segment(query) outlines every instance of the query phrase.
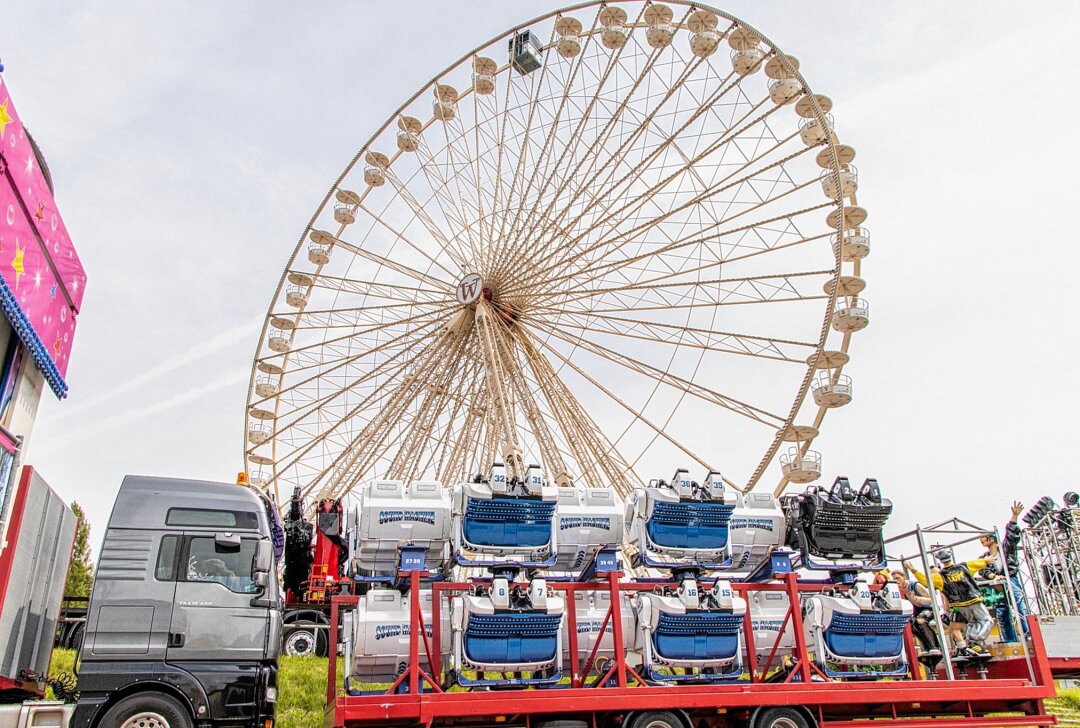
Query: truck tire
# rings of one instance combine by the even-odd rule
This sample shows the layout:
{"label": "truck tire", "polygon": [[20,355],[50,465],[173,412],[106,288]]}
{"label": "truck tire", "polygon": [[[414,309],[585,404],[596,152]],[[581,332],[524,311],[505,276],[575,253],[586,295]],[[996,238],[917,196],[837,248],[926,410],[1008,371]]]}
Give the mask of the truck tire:
{"label": "truck tire", "polygon": [[140,693],[122,699],[107,711],[98,725],[99,728],[193,728],[193,722],[186,708],[170,696],[159,693]]}
{"label": "truck tire", "polygon": [[589,728],[589,722],[584,720],[570,719],[555,719],[535,723],[536,728]]}
{"label": "truck tire", "polygon": [[751,728],[811,728],[810,723],[801,711],[790,707],[771,707],[760,710],[754,718]]}
{"label": "truck tire", "polygon": [[283,630],[282,645],[282,653],[289,656],[314,656],[325,657],[327,653],[327,630],[319,628],[316,622],[306,621],[296,621],[285,626]]}
{"label": "truck tire", "polygon": [[70,649],[77,651],[81,650],[84,632],[84,623],[80,622],[72,628],[66,640],[67,644],[65,646]]}
{"label": "truck tire", "polygon": [[635,715],[629,728],[684,728],[684,723],[674,712],[668,711],[646,711]]}

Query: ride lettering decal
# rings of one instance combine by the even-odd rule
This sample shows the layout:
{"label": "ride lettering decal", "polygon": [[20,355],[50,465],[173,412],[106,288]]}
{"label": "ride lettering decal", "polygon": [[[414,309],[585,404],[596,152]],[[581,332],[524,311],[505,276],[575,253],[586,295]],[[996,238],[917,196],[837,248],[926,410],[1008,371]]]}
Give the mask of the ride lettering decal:
{"label": "ride lettering decal", "polygon": [[[582,620],[578,622],[576,630],[578,634],[587,634],[600,632],[603,622],[599,620]],[[609,622],[604,630],[606,634],[613,632],[613,625]]]}
{"label": "ride lettering decal", "polygon": [[86,276],[2,76],[0,76],[0,279],[0,297],[5,313],[58,397],[66,396],[66,374],[76,321],[85,289]]}
{"label": "ride lettering decal", "polygon": [[435,521],[435,511],[431,510],[388,510],[379,512],[378,521],[380,525],[389,523],[406,522],[411,522],[424,523],[430,525],[434,525]]}
{"label": "ride lettering decal", "polygon": [[[411,635],[411,628],[409,624],[393,624],[389,625],[376,625],[374,638],[377,640],[407,636]],[[433,634],[431,625],[425,625],[425,632],[430,639]]]}
{"label": "ride lettering decal", "polygon": [[764,518],[759,519],[755,518],[732,518],[729,522],[729,528],[734,530],[751,528],[763,530],[771,532],[775,529],[772,519]]}
{"label": "ride lettering decal", "polygon": [[559,527],[560,531],[582,528],[595,528],[605,530],[610,530],[610,518],[604,517],[566,517],[559,520]]}

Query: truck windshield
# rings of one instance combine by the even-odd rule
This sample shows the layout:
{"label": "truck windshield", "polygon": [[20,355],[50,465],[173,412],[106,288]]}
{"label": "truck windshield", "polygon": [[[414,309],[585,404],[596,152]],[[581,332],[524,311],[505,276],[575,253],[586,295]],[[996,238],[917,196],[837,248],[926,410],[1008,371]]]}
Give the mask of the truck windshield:
{"label": "truck windshield", "polygon": [[213,536],[199,537],[190,538],[186,579],[190,582],[215,582],[223,585],[232,591],[240,593],[254,593],[260,590],[254,583],[252,569],[257,540],[253,539],[242,539],[240,547],[231,549],[218,547]]}

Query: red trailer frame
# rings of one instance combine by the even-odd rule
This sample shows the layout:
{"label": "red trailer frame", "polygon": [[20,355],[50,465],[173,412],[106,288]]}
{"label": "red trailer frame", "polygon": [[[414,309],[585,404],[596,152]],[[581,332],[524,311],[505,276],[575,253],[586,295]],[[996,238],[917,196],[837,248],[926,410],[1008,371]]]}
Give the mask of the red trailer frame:
{"label": "red trailer frame", "polygon": [[[1031,657],[990,662],[988,679],[922,679],[909,625],[905,639],[910,674],[904,679],[870,681],[829,679],[819,671],[808,656],[798,595],[822,590],[826,585],[799,583],[795,574],[784,574],[779,582],[732,585],[743,596],[755,591],[787,591],[790,606],[784,623],[791,622],[795,639],[795,665],[785,683],[765,682],[755,670],[755,651],[749,613],[744,623],[745,665],[749,666],[750,681],[703,685],[649,686],[624,659],[620,592],[654,590],[656,583],[619,582],[621,574],[614,572],[595,582],[550,582],[549,587],[566,595],[571,686],[546,689],[513,688],[485,691],[443,692],[440,657],[431,648],[440,644],[440,622],[435,618],[429,641],[418,599],[410,600],[409,666],[384,694],[346,695],[339,689],[336,659],[329,662],[325,723],[326,728],[397,725],[493,726],[503,724],[531,726],[533,721],[552,717],[585,719],[593,728],[624,723],[636,712],[660,710],[682,712],[694,728],[709,728],[751,720],[758,709],[770,706],[798,706],[810,723],[825,728],[859,728],[861,719],[872,718],[891,728],[977,728],[1056,725],[1056,718],[1046,713],[1042,700],[1054,697],[1055,688],[1036,618],[1029,617],[1033,647]],[[583,590],[608,590],[612,601],[600,633],[611,623],[615,660],[601,680],[585,685],[593,655],[586,656],[584,670],[578,648],[573,594]],[[337,645],[339,617],[343,609],[356,609],[359,596],[336,596],[331,602],[330,645]],[[472,587],[466,583],[433,582],[432,615],[440,614],[441,599]],[[421,586],[420,572],[403,572],[414,594]],[[616,687],[602,687],[613,679]]]}

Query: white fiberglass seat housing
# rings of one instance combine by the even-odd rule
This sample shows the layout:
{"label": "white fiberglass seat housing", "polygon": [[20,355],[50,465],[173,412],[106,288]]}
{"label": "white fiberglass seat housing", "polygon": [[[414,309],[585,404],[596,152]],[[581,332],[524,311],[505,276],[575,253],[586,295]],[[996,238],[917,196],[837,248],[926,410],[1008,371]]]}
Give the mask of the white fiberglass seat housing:
{"label": "white fiberglass seat housing", "polygon": [[489,589],[456,597],[452,600],[451,621],[453,636],[452,668],[458,672],[458,680],[464,684],[461,671],[516,673],[526,672],[533,674],[533,680],[557,680],[561,675],[565,603],[562,597],[548,594],[544,579],[534,578],[526,589],[508,584],[505,578],[495,577]]}
{"label": "white fiberglass seat housing", "polygon": [[747,606],[745,600],[735,595],[728,580],[717,580],[709,590],[698,593],[696,578],[683,580],[676,595],[640,593],[637,614],[638,627],[635,648],[640,650],[646,677],[655,680],[677,680],[691,676],[671,672],[680,670],[691,673],[694,679],[732,679],[742,675],[743,624]]}
{"label": "white fiberglass seat housing", "polygon": [[456,560],[460,565],[481,566],[511,565],[549,567],[554,561],[557,544],[554,518],[559,488],[547,484],[536,466],[529,466],[522,483],[509,483],[503,465],[495,464],[486,481],[460,483],[454,488],[452,536]]}
{"label": "white fiberglass seat housing", "polygon": [[[913,615],[913,605],[902,598],[897,586],[889,581],[876,596],[864,581],[857,581],[847,594],[840,592],[833,595],[812,595],[803,600],[803,621],[809,649],[818,665],[831,677],[874,677],[903,674],[907,671],[903,634]],[[860,672],[835,670],[835,665],[851,668],[865,667],[870,669]]]}
{"label": "white fiberglass seat housing", "polygon": [[763,670],[773,653],[772,661],[769,665],[770,670],[782,666],[784,658],[795,652],[795,638],[792,623],[787,619],[790,602],[787,594],[780,591],[751,591],[748,596],[748,607],[750,611],[754,640],[756,666],[758,670]]}
{"label": "white fiberglass seat housing", "polygon": [[[594,591],[577,591],[574,597],[574,608],[577,636],[577,652],[580,662],[580,669],[585,667],[585,661],[592,652],[598,640],[600,645],[595,654],[595,659],[614,659],[613,620],[608,619],[602,638],[600,632],[612,604],[610,592],[602,588]],[[635,649],[636,635],[636,612],[634,606],[634,600],[629,593],[621,593],[620,598],[620,613],[622,626],[624,654]],[[567,629],[563,636],[564,664],[570,664],[572,660],[569,650],[569,634]]]}
{"label": "white fiberglass seat housing", "polygon": [[[352,626],[350,678],[356,682],[393,682],[408,663],[410,632],[410,600],[413,594],[405,595],[393,588],[375,587],[362,596]],[[420,590],[420,608],[428,638],[432,638],[431,590]],[[431,645],[438,654],[448,654],[451,642],[450,629],[442,628],[440,636],[441,645]],[[447,624],[449,616],[447,606],[444,600],[440,617],[443,625]],[[421,643],[420,654],[425,654]]]}
{"label": "white fiberglass seat housing", "polygon": [[556,564],[545,571],[549,575],[556,575],[574,578],[579,575],[600,547],[619,547],[623,541],[624,529],[623,502],[614,491],[600,488],[559,487],[555,518],[557,535]]}
{"label": "white fiberglass seat housing", "polygon": [[711,474],[701,487],[690,480],[685,470],[679,470],[670,485],[662,481],[653,481],[648,487],[635,489],[627,503],[626,514],[629,541],[636,549],[641,563],[649,567],[668,568],[680,566],[698,566],[706,568],[728,568],[731,556],[729,521],[737,503],[736,493],[725,490],[718,474]]}
{"label": "white fiberglass seat housing", "polygon": [[449,562],[449,548],[452,510],[450,494],[437,482],[414,481],[407,484],[396,480],[374,480],[364,487],[360,494],[360,502],[353,512],[352,570],[354,575],[395,575],[398,566],[399,548],[402,544],[425,547],[426,570],[437,572]]}
{"label": "white fiberglass seat housing", "polygon": [[749,572],[759,565],[768,560],[773,551],[784,545],[786,533],[786,519],[777,498],[770,494],[752,492],[738,495],[735,508],[729,522],[729,535],[732,553],[732,570]]}

